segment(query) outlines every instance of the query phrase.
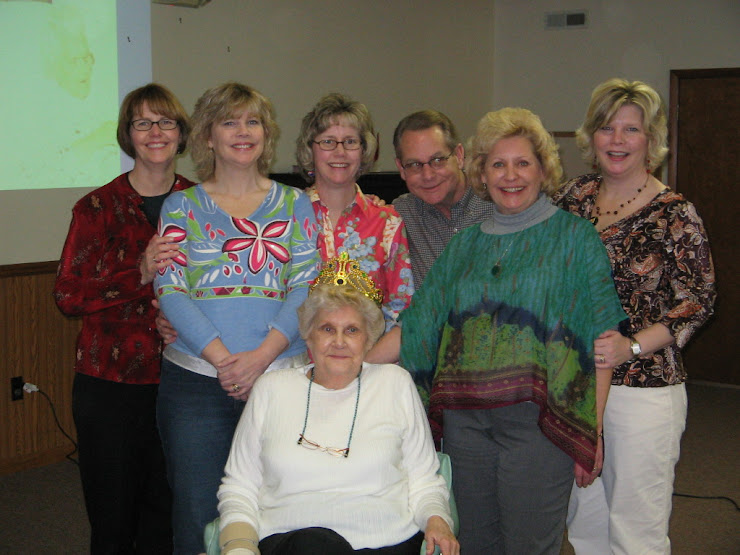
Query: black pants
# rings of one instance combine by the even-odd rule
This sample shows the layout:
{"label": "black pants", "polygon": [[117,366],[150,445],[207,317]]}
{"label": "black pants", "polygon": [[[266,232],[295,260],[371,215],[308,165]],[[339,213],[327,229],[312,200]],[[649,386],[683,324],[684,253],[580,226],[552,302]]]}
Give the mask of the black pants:
{"label": "black pants", "polygon": [[80,471],[86,507],[92,531],[90,551],[92,555],[113,554],[172,554],[171,496],[166,477],[165,463],[155,417],[157,385],[137,385],[116,383],[77,373],[73,388],[73,414],[78,436]]}
{"label": "black pants", "polygon": [[347,540],[333,530],[322,528],[306,528],[279,534],[274,534],[260,541],[259,546],[261,555],[353,555],[357,554],[368,555],[419,555],[420,549],[424,536],[421,531],[402,543],[396,545],[374,549],[364,549],[354,550]]}

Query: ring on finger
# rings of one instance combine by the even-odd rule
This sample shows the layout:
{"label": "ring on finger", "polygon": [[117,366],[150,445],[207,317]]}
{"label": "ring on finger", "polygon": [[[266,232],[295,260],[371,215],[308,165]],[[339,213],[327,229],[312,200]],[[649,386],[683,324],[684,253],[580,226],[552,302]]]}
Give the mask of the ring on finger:
{"label": "ring on finger", "polygon": [[241,388],[240,385],[235,383],[236,384],[233,384],[231,388],[233,392],[237,392],[240,391]]}
{"label": "ring on finger", "polygon": [[605,357],[604,355],[600,355],[600,361],[602,364],[605,363]]}

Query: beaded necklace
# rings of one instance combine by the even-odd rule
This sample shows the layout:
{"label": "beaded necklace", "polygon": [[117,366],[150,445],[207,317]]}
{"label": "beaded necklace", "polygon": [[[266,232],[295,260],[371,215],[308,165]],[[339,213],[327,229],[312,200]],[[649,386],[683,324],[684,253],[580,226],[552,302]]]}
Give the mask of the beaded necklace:
{"label": "beaded necklace", "polygon": [[[634,197],[619,205],[620,210],[626,206],[624,205],[630,204],[637,199],[637,198],[646,186],[650,177],[650,173],[648,173],[642,187],[638,188],[636,193]],[[594,205],[595,212],[597,218],[602,216],[601,208],[597,205]],[[602,215],[606,215],[613,214],[614,216],[618,215],[618,210],[616,209],[612,211],[605,211]],[[600,191],[600,185],[599,187],[599,193]],[[598,192],[597,197],[598,199]]]}
{"label": "beaded necklace", "polygon": [[315,370],[312,368],[308,391],[306,409],[303,428],[298,439],[297,444],[312,450],[319,450],[325,452],[334,456],[347,458],[349,454],[351,442],[356,421],[358,409],[361,385],[361,371],[358,375],[358,381],[356,399],[353,417],[347,444],[347,447],[342,449],[330,447],[324,447],[306,438],[305,434],[309,412],[311,391],[315,376]]}

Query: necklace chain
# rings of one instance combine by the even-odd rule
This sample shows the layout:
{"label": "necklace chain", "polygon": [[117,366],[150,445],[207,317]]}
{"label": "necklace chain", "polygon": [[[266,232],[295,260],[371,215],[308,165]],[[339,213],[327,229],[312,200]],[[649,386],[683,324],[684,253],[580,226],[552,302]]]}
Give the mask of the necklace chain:
{"label": "necklace chain", "polygon": [[[649,172],[646,177],[645,181],[641,187],[637,188],[637,191],[634,197],[619,205],[619,210],[623,209],[627,205],[636,200],[637,198],[646,186],[650,177]],[[611,214],[615,216],[618,215],[618,210],[616,209],[612,211],[604,211],[603,214],[599,206],[595,204],[594,206],[595,212],[597,217],[604,216]],[[598,200],[598,192],[596,197]],[[599,193],[600,191],[600,185],[599,187]]]}
{"label": "necklace chain", "polygon": [[512,245],[516,238],[515,236],[509,243],[503,253],[501,254],[491,270],[491,275],[494,277],[498,276],[501,270],[501,262],[508,253]]}
{"label": "necklace chain", "polygon": [[[347,446],[343,451],[343,457],[347,458],[349,454],[352,439],[358,410],[361,385],[361,378],[362,370],[358,375],[358,381],[354,412],[348,439]],[[303,428],[301,432],[297,443],[300,445],[305,439],[305,433],[308,419],[310,403],[311,391],[315,376],[315,369],[311,369],[311,376],[308,389],[306,409]]]}

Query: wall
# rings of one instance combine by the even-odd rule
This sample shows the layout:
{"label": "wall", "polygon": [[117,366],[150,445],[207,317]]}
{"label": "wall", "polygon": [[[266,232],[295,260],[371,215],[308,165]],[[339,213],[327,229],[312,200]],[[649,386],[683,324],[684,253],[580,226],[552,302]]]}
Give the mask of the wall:
{"label": "wall", "polygon": [[[650,0],[532,0],[524,3],[519,0],[495,0],[494,57],[492,64],[494,80],[493,104],[498,107],[509,105],[525,106],[539,114],[547,128],[557,130],[575,130],[581,123],[593,88],[600,82],[616,76],[649,82],[668,101],[670,69],[683,69],[740,66],[740,3],[735,0]],[[544,30],[545,12],[587,9],[589,18],[587,29]]]}
{"label": "wall", "polygon": [[344,0],[303,1],[219,0],[197,10],[160,5],[152,5],[153,72],[156,79],[174,88],[188,111],[205,89],[228,80],[237,80],[256,87],[273,101],[282,132],[274,171],[290,171],[294,162],[294,151],[301,118],[323,94],[334,91],[345,92],[368,106],[380,135],[380,158],[375,170],[395,170],[391,135],[400,118],[415,110],[433,106],[449,114],[464,134],[470,133],[477,118],[487,109],[494,90],[489,69],[493,58],[493,3],[488,0],[469,0],[457,6],[443,0],[352,2]]}

